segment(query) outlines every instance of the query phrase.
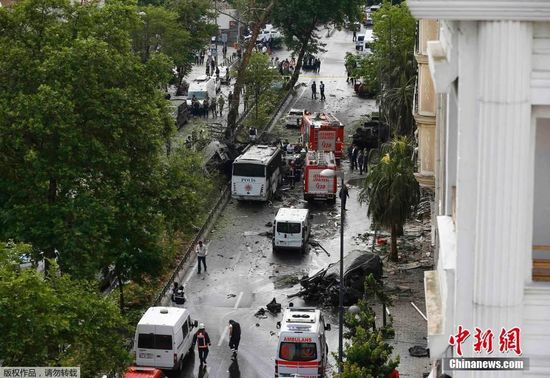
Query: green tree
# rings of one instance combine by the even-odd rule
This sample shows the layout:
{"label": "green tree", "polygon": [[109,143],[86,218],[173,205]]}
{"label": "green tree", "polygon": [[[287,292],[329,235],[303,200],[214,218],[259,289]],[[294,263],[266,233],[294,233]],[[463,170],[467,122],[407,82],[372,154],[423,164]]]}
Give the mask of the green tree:
{"label": "green tree", "polygon": [[398,261],[397,240],[398,229],[403,226],[406,221],[411,218],[420,198],[420,192],[419,185],[414,176],[414,164],[412,158],[412,148],[405,137],[398,137],[382,147],[379,161],[370,168],[359,196],[360,203],[368,203],[368,215],[376,225],[388,228],[391,233],[391,244],[390,261]]}
{"label": "green tree", "polygon": [[[280,79],[280,75],[278,71],[269,67],[269,56],[258,52],[253,52],[244,74],[244,82],[246,86],[247,94],[249,91],[253,94],[256,104],[259,104],[260,96],[266,92],[271,86],[275,80]],[[258,106],[256,106],[256,119],[258,119]]]}
{"label": "green tree", "polygon": [[239,62],[236,77],[236,81],[233,88],[233,95],[231,101],[228,105],[228,113],[226,133],[226,138],[233,140],[236,136],[234,132],[237,126],[238,109],[240,102],[240,95],[245,83],[246,71],[261,28],[269,18],[277,0],[272,0],[268,2],[261,0],[247,0],[245,1],[237,1],[236,3],[242,10],[246,10],[246,13],[249,20],[254,20],[252,30],[251,37]]}
{"label": "green tree", "polygon": [[95,292],[89,282],[73,280],[67,275],[62,275],[55,271],[57,265],[53,265],[54,273],[47,279],[34,269],[16,270],[17,260],[12,259],[20,252],[28,250],[29,246],[15,243],[0,243],[0,327],[2,331],[2,341],[0,351],[5,366],[80,366],[82,377],[94,377],[100,373],[119,372],[131,361],[124,342],[129,333],[129,327],[119,313],[116,304]]}
{"label": "green tree", "polygon": [[0,237],[27,241],[51,260],[58,254],[61,269],[77,277],[93,278],[101,268],[115,263],[122,275],[137,275],[142,268],[149,272],[160,267],[159,246],[162,230],[162,218],[157,197],[159,186],[155,179],[164,151],[163,145],[174,133],[174,124],[160,89],[171,77],[172,63],[161,53],[154,53],[144,64],[132,50],[130,34],[140,20],[136,7],[122,2],[111,2],[100,8],[93,6],[71,6],[63,0],[29,0],[16,4],[13,8],[0,10],[0,71],[6,80],[0,80],[0,213]]}
{"label": "green tree", "polygon": [[345,325],[348,331],[343,335],[352,342],[347,343],[345,352],[346,358],[343,364],[343,372],[337,377],[346,378],[379,377],[384,378],[398,366],[399,362],[399,357],[391,358],[393,347],[384,341],[384,335],[391,329],[391,325],[386,328],[376,329],[375,322],[375,312],[370,304],[376,301],[387,305],[391,305],[391,300],[384,292],[381,282],[377,281],[372,274],[365,278],[364,286],[365,297],[357,303],[359,311],[355,313],[347,313],[345,317]]}
{"label": "green tree", "polygon": [[290,88],[294,86],[298,79],[302,65],[304,57],[306,53],[315,53],[322,50],[322,45],[319,40],[321,36],[318,32],[319,25],[334,23],[341,24],[346,17],[353,22],[360,19],[360,6],[364,5],[364,1],[360,0],[287,0],[278,2],[273,11],[273,22],[282,29],[287,46],[297,55],[296,66],[295,70],[288,84]]}
{"label": "green tree", "polygon": [[[414,55],[416,27],[416,22],[405,2],[394,6],[389,2],[384,2],[381,8],[373,14],[373,32],[374,38],[372,59],[375,61],[381,84],[381,100],[383,116],[396,134],[412,137],[414,130],[413,104],[414,88],[416,77],[416,63]],[[363,76],[373,79],[372,68],[367,65]]]}

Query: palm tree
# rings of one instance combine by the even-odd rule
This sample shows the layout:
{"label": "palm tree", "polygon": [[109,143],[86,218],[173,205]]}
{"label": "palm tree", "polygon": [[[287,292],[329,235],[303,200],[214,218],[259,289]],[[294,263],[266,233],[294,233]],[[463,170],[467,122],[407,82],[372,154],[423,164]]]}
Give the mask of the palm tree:
{"label": "palm tree", "polygon": [[412,158],[412,148],[407,138],[403,137],[398,137],[382,147],[379,161],[370,168],[359,196],[360,203],[368,203],[367,215],[372,219],[374,223],[389,229],[391,233],[391,249],[389,257],[391,261],[398,261],[397,244],[397,231],[413,215],[415,206],[419,203],[420,191],[419,185],[414,176],[414,164]]}

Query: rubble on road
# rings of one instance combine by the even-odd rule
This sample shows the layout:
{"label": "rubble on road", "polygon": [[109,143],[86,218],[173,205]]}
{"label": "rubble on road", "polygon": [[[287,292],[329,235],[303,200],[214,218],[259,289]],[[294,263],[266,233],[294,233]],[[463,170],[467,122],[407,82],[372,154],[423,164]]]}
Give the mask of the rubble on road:
{"label": "rubble on road", "polygon": [[280,303],[277,303],[275,298],[273,298],[271,302],[266,305],[266,307],[270,313],[275,314],[280,313],[281,311],[281,307],[282,307]]}
{"label": "rubble on road", "polygon": [[[383,267],[381,257],[372,253],[359,250],[353,250],[344,257],[344,304],[347,305],[354,303],[363,296],[365,277],[372,273],[377,280],[382,278]],[[299,292],[288,297],[301,296],[307,301],[322,303],[326,305],[337,305],[339,296],[339,261],[330,265],[310,277],[306,276],[300,281],[303,289]]]}

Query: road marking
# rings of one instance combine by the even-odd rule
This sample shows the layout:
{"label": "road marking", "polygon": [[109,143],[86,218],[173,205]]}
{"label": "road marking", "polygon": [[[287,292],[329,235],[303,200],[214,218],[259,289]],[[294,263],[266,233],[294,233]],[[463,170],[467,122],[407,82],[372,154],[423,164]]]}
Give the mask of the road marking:
{"label": "road marking", "polygon": [[226,326],[223,333],[222,334],[219,341],[217,345],[219,348],[223,342],[228,333],[229,329],[229,326]]}
{"label": "road marking", "polygon": [[244,293],[241,291],[234,306],[234,309],[237,309],[239,305]]}

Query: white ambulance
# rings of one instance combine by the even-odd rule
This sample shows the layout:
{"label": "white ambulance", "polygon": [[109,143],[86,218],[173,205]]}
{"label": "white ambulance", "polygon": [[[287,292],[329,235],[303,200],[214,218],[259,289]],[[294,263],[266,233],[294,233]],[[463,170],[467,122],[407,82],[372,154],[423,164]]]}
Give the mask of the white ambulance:
{"label": "white ambulance", "polygon": [[135,338],[136,365],[169,370],[181,370],[183,363],[185,357],[191,349],[193,334],[193,328],[197,326],[197,321],[192,321],[188,310],[183,308],[169,307],[151,307],[144,314],[136,327]]}
{"label": "white ambulance", "polygon": [[326,376],[328,364],[328,347],[325,335],[325,330],[331,330],[330,324],[325,324],[323,316],[320,310],[313,308],[296,308],[290,307],[284,311],[282,322],[278,322],[276,326],[280,327],[279,339],[275,364],[275,377],[313,377],[317,378]]}
{"label": "white ambulance", "polygon": [[284,208],[280,208],[276,215],[273,226],[273,251],[275,252],[280,249],[299,249],[302,253],[306,251],[306,247],[309,239],[310,231],[310,218],[308,209]]}

